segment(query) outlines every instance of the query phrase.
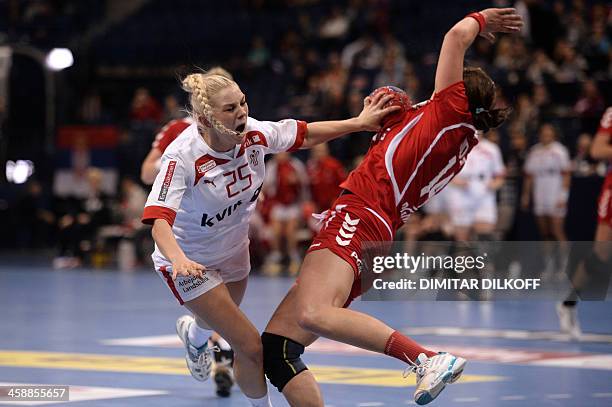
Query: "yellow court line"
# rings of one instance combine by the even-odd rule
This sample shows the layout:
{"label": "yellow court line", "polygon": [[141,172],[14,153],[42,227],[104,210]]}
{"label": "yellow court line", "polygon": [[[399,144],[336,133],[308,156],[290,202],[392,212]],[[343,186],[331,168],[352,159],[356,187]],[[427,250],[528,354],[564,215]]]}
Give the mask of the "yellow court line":
{"label": "yellow court line", "polygon": [[[51,352],[9,351],[0,351],[0,366],[35,368],[41,368],[136,373],[178,375],[184,375],[188,374],[183,358],[146,357],[137,356],[67,353]],[[400,370],[313,365],[309,367],[319,382],[324,383],[394,387],[415,386],[415,379],[414,374],[407,378],[403,378]],[[503,377],[486,375],[468,375],[464,374],[460,381],[464,383],[475,382],[486,382],[503,380]]]}

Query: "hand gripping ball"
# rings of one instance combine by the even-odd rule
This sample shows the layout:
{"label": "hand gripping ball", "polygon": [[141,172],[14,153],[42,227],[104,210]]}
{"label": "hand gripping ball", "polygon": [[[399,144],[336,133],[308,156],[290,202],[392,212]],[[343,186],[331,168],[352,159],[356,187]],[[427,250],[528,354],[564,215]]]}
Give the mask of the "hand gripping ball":
{"label": "hand gripping ball", "polygon": [[371,98],[381,93],[389,94],[393,95],[393,99],[387,102],[384,107],[395,106],[400,106],[401,109],[391,113],[383,118],[383,127],[389,127],[401,121],[403,117],[409,110],[412,104],[410,99],[406,92],[399,88],[394,86],[386,86],[375,89],[370,95]]}

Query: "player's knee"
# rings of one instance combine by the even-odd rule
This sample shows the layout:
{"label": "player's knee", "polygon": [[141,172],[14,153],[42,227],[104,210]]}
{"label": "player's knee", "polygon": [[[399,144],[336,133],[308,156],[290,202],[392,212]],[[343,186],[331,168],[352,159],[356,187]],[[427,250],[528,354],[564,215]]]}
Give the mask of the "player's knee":
{"label": "player's knee", "polygon": [[309,305],[304,307],[299,311],[298,316],[298,324],[301,328],[311,332],[320,333],[324,329],[324,325],[325,319],[323,313],[319,307]]}
{"label": "player's knee", "polygon": [[247,334],[243,335],[237,343],[232,343],[232,347],[235,353],[238,358],[245,358],[254,364],[261,365],[263,362],[263,347],[259,335],[255,329]]}
{"label": "player's knee", "polygon": [[261,342],[263,346],[263,361],[264,371],[270,382],[281,392],[287,383],[296,376],[308,368],[300,358],[304,351],[304,346],[288,338],[278,335],[264,332],[261,337]]}

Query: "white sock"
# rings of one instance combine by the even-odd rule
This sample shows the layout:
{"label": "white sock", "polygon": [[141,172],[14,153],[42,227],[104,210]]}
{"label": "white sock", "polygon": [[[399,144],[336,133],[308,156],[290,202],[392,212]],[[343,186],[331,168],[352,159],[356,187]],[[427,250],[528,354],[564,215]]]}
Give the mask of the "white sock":
{"label": "white sock", "polygon": [[199,327],[195,321],[190,324],[188,332],[188,338],[190,343],[194,346],[198,348],[202,347],[208,340],[212,333],[212,331],[207,329],[203,329]]}
{"label": "white sock", "polygon": [[247,397],[247,398],[253,407],[272,407],[272,405],[269,398],[269,394],[267,394],[263,397],[258,399],[254,399]]}
{"label": "white sock", "polygon": [[219,346],[220,349],[223,350],[227,351],[231,350],[231,346],[230,345],[224,338],[220,337],[219,338],[217,342]]}

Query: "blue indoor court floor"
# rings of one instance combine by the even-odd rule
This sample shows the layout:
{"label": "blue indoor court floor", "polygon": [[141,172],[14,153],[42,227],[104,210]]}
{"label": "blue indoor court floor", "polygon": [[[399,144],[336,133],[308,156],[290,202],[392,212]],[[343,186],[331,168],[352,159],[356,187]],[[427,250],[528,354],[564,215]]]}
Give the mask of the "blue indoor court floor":
{"label": "blue indoor court floor", "polygon": [[[44,267],[4,266],[0,268],[0,383],[71,385],[71,401],[57,404],[73,406],[177,406],[249,406],[237,387],[229,399],[216,398],[212,382],[200,383],[192,379],[184,365],[184,354],[174,330],[175,318],[185,313],[153,271],[127,273],[85,270],[53,271]],[[455,352],[469,359],[462,381],[447,387],[432,406],[612,406],[612,302],[580,303],[579,314],[585,335],[581,342],[571,342],[557,333],[558,325],[554,302],[369,302],[355,301],[353,308],[372,314],[433,349]],[[304,359],[319,379],[327,406],[400,406],[413,404],[414,376],[402,378],[403,365],[400,361],[320,339],[307,350]],[[242,308],[261,331],[274,309],[292,283],[292,279],[252,277]],[[288,405],[276,390],[269,386],[274,406]],[[24,401],[13,405],[30,405]],[[1,400],[0,405],[12,405]]]}

